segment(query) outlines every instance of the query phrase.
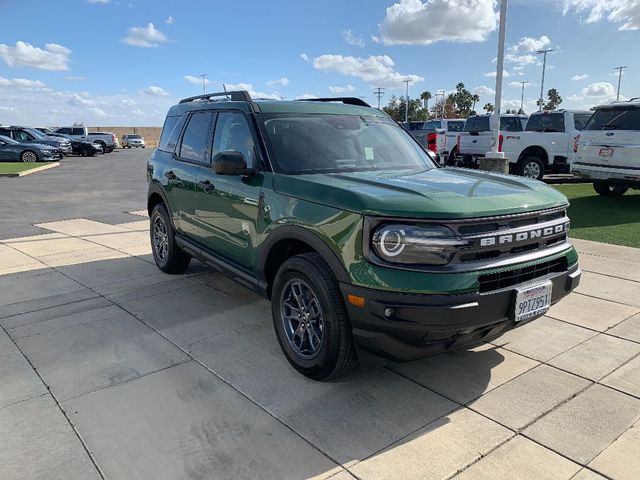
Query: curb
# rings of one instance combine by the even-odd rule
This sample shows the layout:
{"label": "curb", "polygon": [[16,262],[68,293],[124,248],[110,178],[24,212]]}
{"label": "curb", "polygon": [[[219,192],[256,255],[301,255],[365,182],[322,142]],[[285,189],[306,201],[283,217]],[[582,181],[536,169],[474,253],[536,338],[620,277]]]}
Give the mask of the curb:
{"label": "curb", "polygon": [[21,177],[35,173],[53,168],[60,166],[60,162],[52,162],[45,165],[28,170],[22,172],[14,173],[10,173],[0,174],[0,178],[14,178]]}

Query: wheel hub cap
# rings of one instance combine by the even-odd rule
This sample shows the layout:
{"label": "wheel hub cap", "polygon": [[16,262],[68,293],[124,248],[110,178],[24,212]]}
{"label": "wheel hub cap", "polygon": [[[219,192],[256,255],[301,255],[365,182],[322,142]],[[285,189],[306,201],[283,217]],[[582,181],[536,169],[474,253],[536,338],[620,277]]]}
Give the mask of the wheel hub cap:
{"label": "wheel hub cap", "polygon": [[525,166],[524,171],[524,176],[526,177],[533,178],[537,179],[539,177],[540,173],[540,168],[538,164],[534,162],[530,162]]}
{"label": "wheel hub cap", "polygon": [[322,312],[319,301],[311,288],[303,280],[293,279],[288,282],[282,292],[280,301],[281,319],[289,346],[294,350],[297,355],[304,359],[311,359],[318,355],[322,345],[324,325]]}
{"label": "wheel hub cap", "polygon": [[168,234],[166,225],[162,217],[158,217],[154,220],[153,229],[153,246],[156,254],[160,260],[165,261],[168,256]]}

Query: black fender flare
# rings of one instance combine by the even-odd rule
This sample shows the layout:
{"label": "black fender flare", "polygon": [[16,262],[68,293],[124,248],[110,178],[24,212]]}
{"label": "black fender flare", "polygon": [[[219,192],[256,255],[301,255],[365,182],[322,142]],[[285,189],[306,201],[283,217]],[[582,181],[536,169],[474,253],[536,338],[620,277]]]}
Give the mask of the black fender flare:
{"label": "black fender flare", "polygon": [[328,245],[318,236],[314,233],[303,227],[295,225],[284,225],[277,228],[270,233],[267,238],[261,246],[258,256],[258,267],[261,276],[266,280],[265,275],[268,257],[274,247],[280,240],[293,239],[298,240],[307,244],[317,252],[329,266],[337,281],[343,283],[351,283],[345,267],[343,263]]}
{"label": "black fender flare", "polygon": [[168,200],[164,191],[160,184],[153,181],[149,183],[147,197],[147,207],[146,209],[150,217],[151,212],[149,209],[149,200],[153,194],[157,194],[161,197],[164,204],[169,214],[170,220],[172,217]]}

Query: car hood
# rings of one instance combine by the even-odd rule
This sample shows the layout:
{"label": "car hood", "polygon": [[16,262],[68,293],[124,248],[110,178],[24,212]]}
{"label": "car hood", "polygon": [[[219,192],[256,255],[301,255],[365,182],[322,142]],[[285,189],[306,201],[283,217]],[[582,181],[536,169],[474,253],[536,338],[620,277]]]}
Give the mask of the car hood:
{"label": "car hood", "polygon": [[427,171],[406,173],[395,171],[381,171],[323,174],[287,175],[276,174],[274,178],[274,188],[278,192],[310,201],[369,215],[422,218],[469,218],[520,213],[556,207],[568,204],[566,197],[554,189],[539,181],[519,177],[458,168],[435,168]]}

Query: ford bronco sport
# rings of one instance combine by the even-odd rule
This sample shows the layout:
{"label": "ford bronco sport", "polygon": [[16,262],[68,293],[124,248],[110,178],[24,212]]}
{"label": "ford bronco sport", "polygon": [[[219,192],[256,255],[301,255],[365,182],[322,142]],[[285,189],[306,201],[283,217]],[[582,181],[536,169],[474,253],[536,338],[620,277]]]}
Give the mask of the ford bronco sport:
{"label": "ford bronco sport", "polygon": [[537,317],[577,286],[580,278],[577,255],[568,238],[567,198],[539,181],[464,169],[439,167],[416,141],[387,115],[356,98],[319,99],[303,101],[254,101],[246,91],[209,94],[184,99],[168,111],[157,150],[148,161],[148,207],[153,256],[160,270],[170,273],[184,273],[192,256],[212,266],[271,300],[274,327],[283,353],[295,369],[314,379],[325,380],[338,376],[360,361],[367,368],[381,363],[381,358],[405,361],[464,346],[482,343]]}

